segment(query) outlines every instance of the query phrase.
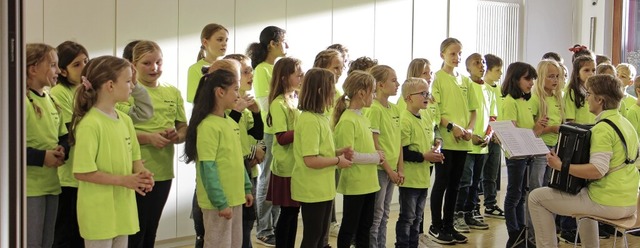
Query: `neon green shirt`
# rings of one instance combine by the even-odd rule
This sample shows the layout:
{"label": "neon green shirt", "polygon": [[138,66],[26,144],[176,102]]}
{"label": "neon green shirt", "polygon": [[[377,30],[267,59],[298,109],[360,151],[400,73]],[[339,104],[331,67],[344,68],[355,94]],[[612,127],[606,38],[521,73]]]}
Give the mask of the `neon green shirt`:
{"label": "neon green shirt", "polygon": [[504,97],[502,95],[501,89],[501,85],[498,83],[497,82],[494,86],[488,85],[488,86],[494,93],[496,99],[496,103],[497,115],[499,116],[501,115],[502,107],[502,102],[504,101]]}
{"label": "neon green shirt", "polygon": [[[278,95],[270,105],[271,123],[272,124],[270,128],[273,134],[294,130],[296,120],[300,114],[296,107],[290,106],[285,100],[284,95]],[[273,174],[282,177],[291,177],[291,175],[295,162],[293,151],[293,143],[285,145],[280,145],[275,137],[274,139],[272,149],[273,159],[271,165],[271,170]]]}
{"label": "neon green shirt", "polygon": [[[588,186],[589,197],[596,203],[607,206],[635,206],[637,202],[638,188],[640,180],[637,167],[629,165],[624,168],[605,176],[598,180],[592,181]],[[626,158],[622,143],[618,135],[611,126],[605,123],[597,123],[591,130],[592,135],[591,140],[590,154],[601,152],[606,152],[613,153],[609,164],[610,168],[614,168],[623,164]],[[599,118],[611,120],[621,131],[626,141],[628,154],[631,159],[635,158],[638,151],[638,137],[634,128],[617,110],[607,110],[600,113]]]}
{"label": "neon green shirt", "polygon": [[[467,77],[460,74],[453,76],[440,69],[436,74],[436,78],[433,83],[432,88],[432,93],[439,109],[441,118],[445,118],[450,122],[454,123],[466,128],[470,120],[470,111],[475,111],[478,107],[476,95],[472,86],[473,82]],[[446,126],[439,125],[440,133],[443,140],[443,149],[461,151],[470,151],[472,148],[472,143],[469,141],[456,141],[452,132],[448,132]]]}
{"label": "neon green shirt", "polygon": [[[476,111],[476,120],[473,132],[473,134],[479,135],[481,137],[485,137],[486,131],[488,127],[491,116],[497,116],[497,110],[495,94],[490,85],[484,84],[473,83],[472,86],[476,95],[476,98],[478,102],[478,108]],[[476,145],[472,145],[472,149],[470,154],[488,154],[488,146],[483,147]]]}
{"label": "neon green shirt", "polygon": [[[541,113],[539,96],[536,94],[532,94],[532,96],[528,102],[529,102],[531,108],[531,112],[536,119],[540,116],[547,116],[548,120],[548,126],[556,126],[562,124],[560,104],[558,102],[555,96],[545,96],[546,107],[547,109],[546,113]],[[559,134],[553,133],[546,133],[539,136],[544,141],[547,146],[556,146],[558,139]]]}
{"label": "neon green shirt", "polygon": [[[55,100],[56,104],[60,107],[61,112],[60,113],[61,119],[63,124],[70,123],[72,118],[74,105],[75,91],[77,87],[70,88],[60,83],[59,83],[50,90],[51,97]],[[61,186],[66,187],[78,187],[78,182],[75,178],[72,172],[72,163],[71,165],[72,158],[72,154],[70,152],[69,159],[62,166],[58,167],[58,175],[60,182]]]}
{"label": "neon green shirt", "polygon": [[[339,121],[335,127],[334,139],[336,147],[351,147],[355,152],[367,154],[372,153],[377,153],[372,134],[371,126],[368,119],[358,111],[347,109],[342,114]],[[337,191],[344,195],[359,195],[372,193],[380,190],[377,173],[377,164],[362,164],[354,163],[348,168],[340,169],[340,178],[338,184]]]}
{"label": "neon green shirt", "polygon": [[[135,123],[135,128],[137,132],[143,132],[152,133],[164,131],[171,128],[175,128],[176,122],[187,123],[184,107],[184,101],[179,90],[175,87],[169,84],[161,83],[156,87],[148,87],[139,82],[137,87],[144,87],[147,91],[152,102],[154,115],[147,121]],[[154,174],[154,180],[159,181],[169,180],[174,178],[174,144],[168,144],[163,148],[159,149],[151,144],[145,144],[140,146],[142,157],[145,162],[145,167]],[[127,105],[132,106],[134,103],[132,96],[127,103],[118,103],[118,105]]]}
{"label": "neon green shirt", "polygon": [[[67,133],[67,129],[62,121],[59,113],[49,95],[45,92],[43,96],[39,96],[30,90],[27,93],[33,102],[29,101],[26,97],[24,100],[26,116],[26,146],[40,150],[54,150],[58,145],[58,137]],[[27,196],[31,197],[49,195],[57,195],[61,193],[61,188],[58,176],[57,168],[52,168],[42,165],[29,165],[27,168],[26,184],[27,188]],[[40,118],[36,113],[33,104],[39,107],[41,112]]]}
{"label": "neon green shirt", "polygon": [[298,119],[295,127],[293,147],[295,163],[292,174],[291,181],[291,193],[292,199],[301,202],[309,203],[322,202],[333,200],[336,194],[335,175],[336,166],[331,166],[320,169],[309,168],[304,162],[304,156],[336,157],[333,136],[329,120],[325,114],[314,113],[302,111]]}
{"label": "neon green shirt", "polygon": [[[76,126],[76,142],[72,149],[75,155],[72,162],[74,173],[86,173],[98,171],[109,174],[123,176],[133,174],[133,161],[141,160],[139,145],[131,119],[126,113],[116,110],[119,119],[114,119],[97,109],[92,107]],[[139,226],[135,191],[121,186],[98,184],[79,180],[77,203],[78,222],[81,236],[86,239],[91,240],[111,239],[117,236],[134,234],[139,231]]]}
{"label": "neon green shirt", "polygon": [[[257,140],[252,137],[254,136],[249,135],[247,131],[254,127],[254,120],[252,112],[248,109],[244,109],[238,122],[239,127],[241,131],[239,135],[240,135],[240,139],[242,148],[242,155],[243,157],[247,156],[251,154],[251,147],[257,144]],[[253,166],[253,167],[250,173],[251,178],[257,177],[259,172],[257,166]],[[228,109],[224,111],[227,116],[232,111]]]}
{"label": "neon green shirt", "polygon": [[[385,159],[391,168],[395,171],[398,165],[400,150],[400,109],[392,103],[388,103],[389,107],[385,107],[378,101],[374,99],[370,107],[364,110],[364,114],[369,120],[372,131],[379,134],[378,139],[379,145],[385,155]],[[384,168],[378,167],[379,170]]]}
{"label": "neon green shirt", "polygon": [[503,116],[498,118],[501,120],[509,120],[515,122],[516,126],[520,128],[524,128],[531,129],[535,126],[535,121],[534,121],[530,103],[523,98],[514,99],[511,95],[507,95],[503,102]]}
{"label": "neon green shirt", "polygon": [[210,63],[209,63],[203,59],[202,59],[197,62],[189,67],[188,71],[187,86],[187,100],[189,103],[193,103],[196,94],[200,79],[203,77],[202,68],[205,66],[210,66]]}
{"label": "neon green shirt", "polygon": [[[421,115],[420,119],[407,110],[403,110],[401,117],[401,140],[402,146],[409,146],[410,150],[418,152],[422,154],[430,150],[433,146],[434,134],[433,130],[434,130],[433,122],[429,115]],[[404,161],[404,167],[405,181],[400,187],[424,189],[429,188],[430,182],[430,173],[429,168],[432,164],[426,160],[420,163]]]}
{"label": "neon green shirt", "polygon": [[621,102],[620,103],[620,113],[624,116],[626,117],[627,112],[628,112],[631,107],[631,106],[636,105],[637,101],[637,98],[633,96],[628,94],[625,92],[624,96]]}
{"label": "neon green shirt", "polygon": [[199,206],[204,209],[216,209],[208,195],[203,182],[201,171],[201,162],[206,161],[212,161],[216,162],[220,183],[229,207],[239,206],[245,203],[245,172],[243,159],[241,150],[240,133],[240,128],[237,123],[228,117],[222,117],[210,114],[197,126],[197,144],[196,146],[198,158],[196,162],[196,192]]}
{"label": "neon green shirt", "polygon": [[629,110],[626,115],[627,120],[629,121],[636,131],[638,136],[640,137],[640,106],[637,105],[639,104],[633,104],[629,109]]}
{"label": "neon green shirt", "polygon": [[573,120],[574,123],[581,124],[595,124],[595,115],[589,112],[589,103],[585,100],[584,104],[581,108],[576,108],[574,92],[569,88],[567,88],[564,96],[565,106],[565,118],[568,120]]}

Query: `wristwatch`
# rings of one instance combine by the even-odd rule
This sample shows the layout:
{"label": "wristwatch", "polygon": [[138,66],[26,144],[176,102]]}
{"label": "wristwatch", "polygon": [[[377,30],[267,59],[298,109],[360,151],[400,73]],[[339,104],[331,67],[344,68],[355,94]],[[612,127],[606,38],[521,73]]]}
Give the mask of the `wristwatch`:
{"label": "wristwatch", "polygon": [[455,125],[451,122],[449,122],[447,126],[447,128],[446,126],[448,132],[451,132],[454,126]]}

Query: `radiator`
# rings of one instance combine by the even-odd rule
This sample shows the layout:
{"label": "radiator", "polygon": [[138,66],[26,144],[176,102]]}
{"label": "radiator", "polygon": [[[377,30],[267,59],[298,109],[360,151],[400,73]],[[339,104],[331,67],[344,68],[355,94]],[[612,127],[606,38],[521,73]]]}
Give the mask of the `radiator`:
{"label": "radiator", "polygon": [[477,51],[483,55],[489,53],[493,54],[503,59],[503,70],[506,74],[505,68],[511,63],[518,61],[519,41],[519,32],[520,8],[519,4],[511,3],[505,3],[489,1],[478,1],[477,11]]}

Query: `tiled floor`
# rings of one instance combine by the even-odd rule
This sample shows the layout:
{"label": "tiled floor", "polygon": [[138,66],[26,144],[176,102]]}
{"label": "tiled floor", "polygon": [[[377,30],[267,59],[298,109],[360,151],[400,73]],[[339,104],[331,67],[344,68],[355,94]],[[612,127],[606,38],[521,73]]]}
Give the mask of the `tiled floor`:
{"label": "tiled floor", "polygon": [[[470,234],[466,234],[470,241],[466,244],[455,245],[455,247],[493,247],[497,248],[505,246],[508,237],[504,220],[491,218],[485,218],[490,227],[490,230],[472,230]],[[394,247],[395,237],[395,225],[398,218],[398,205],[392,205],[387,231],[387,247]],[[499,193],[499,204],[503,203],[506,184],[506,170],[503,166],[502,178],[501,179],[502,189]],[[629,247],[640,247],[640,237],[629,235]],[[602,239],[600,243],[600,247],[612,247],[613,243],[613,238],[608,239]],[[300,219],[298,226],[298,233],[296,242],[296,246],[299,246],[302,236],[302,223]],[[429,206],[427,204],[425,211],[425,230],[430,222]],[[331,236],[330,241],[331,246],[336,248],[336,238]],[[573,247],[573,244],[562,243],[558,246],[564,248]],[[619,237],[616,247],[624,247],[624,243]],[[257,248],[262,248],[263,246],[255,242],[255,235],[252,235],[254,239],[253,246]],[[193,245],[181,246],[179,248],[192,248]]]}

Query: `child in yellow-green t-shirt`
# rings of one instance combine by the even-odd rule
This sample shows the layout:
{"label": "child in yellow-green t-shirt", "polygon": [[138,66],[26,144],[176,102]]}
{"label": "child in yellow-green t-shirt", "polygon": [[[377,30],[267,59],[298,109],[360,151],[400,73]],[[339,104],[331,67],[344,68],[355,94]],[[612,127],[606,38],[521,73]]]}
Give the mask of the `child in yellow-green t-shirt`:
{"label": "child in yellow-green t-shirt", "polygon": [[426,198],[430,184],[430,162],[443,162],[444,156],[440,151],[440,143],[435,143],[434,124],[429,114],[423,114],[429,103],[430,93],[426,80],[419,78],[411,78],[404,82],[402,88],[402,95],[407,105],[406,109],[402,111],[401,120],[401,141],[405,175],[403,182],[399,187],[399,200],[401,208],[398,220],[396,224],[396,245],[400,247],[417,247],[419,238],[419,228],[422,221]]}
{"label": "child in yellow-green t-shirt", "polygon": [[392,68],[386,65],[377,65],[370,68],[369,72],[376,80],[376,95],[370,107],[363,112],[369,120],[376,150],[384,151],[385,159],[377,168],[377,176],[380,189],[376,196],[370,242],[371,247],[386,247],[386,242],[387,224],[391,201],[393,197],[394,185],[401,184],[404,176],[402,166],[402,157],[400,139],[400,112],[399,108],[387,99],[391,96],[396,95],[399,86],[396,73]]}
{"label": "child in yellow-green t-shirt", "polygon": [[65,162],[69,147],[67,143],[67,130],[61,117],[59,108],[46,91],[44,87],[53,87],[60,72],[58,65],[58,57],[55,49],[49,45],[36,43],[26,45],[26,83],[27,91],[24,99],[26,126],[26,141],[27,161],[26,165],[27,209],[27,245],[35,247],[51,247],[53,243],[59,196],[61,188],[57,172],[59,167]]}
{"label": "child in yellow-green t-shirt", "polygon": [[337,241],[339,247],[347,247],[351,245],[351,241],[355,238],[355,245],[359,247],[370,247],[370,231],[374,216],[375,194],[381,189],[378,180],[377,165],[384,161],[384,152],[376,150],[369,119],[362,114],[362,108],[371,106],[375,88],[375,79],[371,74],[361,71],[355,71],[348,75],[343,85],[344,93],[337,101],[334,111],[334,139],[337,147],[351,147],[354,151],[352,167],[341,169],[339,182],[336,190],[343,195],[343,217]]}
{"label": "child in yellow-green t-shirt", "polygon": [[73,144],[73,172],[78,182],[78,224],[86,246],[114,246],[121,247],[128,242],[128,237],[139,231],[138,215],[135,192],[141,195],[149,193],[154,186],[153,174],[144,167],[142,160],[138,141],[131,118],[114,107],[117,102],[125,102],[129,97],[132,74],[130,63],[123,59],[111,56],[102,56],[89,61],[83,71],[82,85],[78,87],[75,107],[70,130],[70,140]]}
{"label": "child in yellow-green t-shirt", "polygon": [[348,148],[335,149],[331,127],[329,120],[325,113],[333,103],[335,76],[330,70],[314,68],[306,72],[301,89],[299,109],[302,111],[296,123],[295,128],[293,146],[295,163],[291,177],[291,199],[300,202],[304,229],[301,247],[324,247],[324,238],[329,230],[329,223],[331,216],[332,203],[336,193],[335,177],[336,167],[346,168],[351,166],[352,149]]}
{"label": "child in yellow-green t-shirt", "polygon": [[204,247],[241,247],[243,240],[242,205],[251,206],[253,202],[251,181],[244,167],[239,125],[225,114],[225,110],[233,108],[238,100],[239,80],[237,73],[223,69],[219,69],[205,75],[201,80],[194,100],[195,104],[187,133],[185,145],[185,154],[187,162],[196,161],[197,202],[203,213],[203,221],[205,230]]}
{"label": "child in yellow-green t-shirt", "polygon": [[[154,115],[146,121],[134,123],[140,145],[141,156],[145,163],[145,167],[154,174],[155,183],[154,190],[145,196],[137,196],[137,201],[140,226],[140,232],[129,237],[129,244],[133,246],[152,246],[155,242],[157,230],[164,206],[168,198],[174,176],[174,145],[183,143],[186,133],[187,125],[183,99],[180,92],[175,86],[159,81],[163,71],[162,62],[163,55],[161,49],[155,42],[144,40],[137,43],[133,50],[133,64],[137,72],[137,87],[145,88],[150,97]],[[137,107],[134,99],[130,97],[128,102],[118,104],[118,109],[124,112]]]}

